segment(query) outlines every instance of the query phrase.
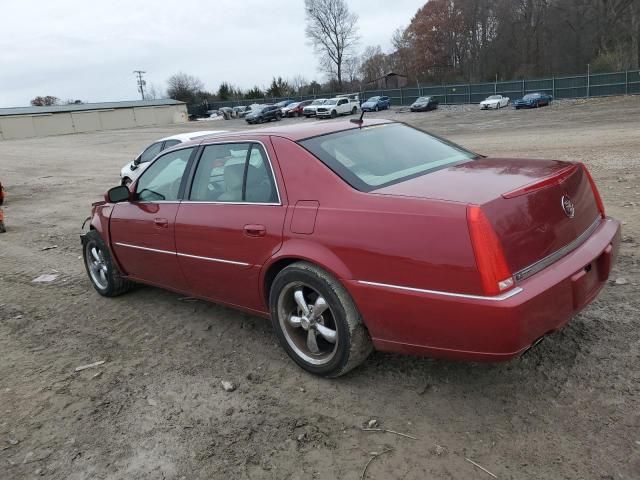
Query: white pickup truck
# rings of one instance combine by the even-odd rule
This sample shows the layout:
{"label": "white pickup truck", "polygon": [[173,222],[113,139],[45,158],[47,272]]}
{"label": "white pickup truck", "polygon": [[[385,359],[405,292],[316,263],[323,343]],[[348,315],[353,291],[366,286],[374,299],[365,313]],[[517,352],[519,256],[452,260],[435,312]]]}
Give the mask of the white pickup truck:
{"label": "white pickup truck", "polygon": [[360,107],[359,102],[355,99],[347,97],[337,97],[325,101],[322,105],[317,107],[316,112],[316,116],[320,118],[325,117],[329,117],[334,118],[340,115],[356,114]]}

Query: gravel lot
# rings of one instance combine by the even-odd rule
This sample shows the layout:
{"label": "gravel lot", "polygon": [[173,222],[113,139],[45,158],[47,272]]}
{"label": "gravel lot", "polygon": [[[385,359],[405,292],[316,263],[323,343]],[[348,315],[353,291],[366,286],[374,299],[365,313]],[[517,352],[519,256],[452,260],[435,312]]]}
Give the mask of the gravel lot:
{"label": "gravel lot", "polygon": [[[247,128],[242,120],[203,122],[166,128],[148,128],[0,142],[0,176],[7,189],[6,221],[9,232],[0,236],[0,478],[113,479],[247,479],[360,479],[371,452],[387,451],[368,466],[366,479],[488,479],[493,478],[465,459],[471,459],[502,479],[640,479],[640,294],[640,97],[558,102],[536,111],[478,111],[476,107],[445,107],[430,113],[383,112],[376,115],[405,121],[440,134],[475,151],[491,155],[582,160],[588,164],[598,182],[609,214],[624,221],[624,243],[611,279],[623,284],[608,286],[597,300],[568,326],[522,358],[499,365],[457,363],[376,353],[362,367],[338,380],[322,380],[302,372],[279,347],[267,321],[215,305],[181,300],[178,295],[146,287],[115,299],[103,299],[93,290],[84,272],[78,235],[91,203],[116,182],[120,167],[152,140],[178,132],[222,128],[234,130]],[[360,430],[372,418],[381,426],[416,438]],[[38,275],[52,273],[60,275],[53,283],[31,283]],[[75,367],[105,359],[105,364],[76,373]],[[235,382],[237,389],[227,393],[221,386],[222,380]]]}

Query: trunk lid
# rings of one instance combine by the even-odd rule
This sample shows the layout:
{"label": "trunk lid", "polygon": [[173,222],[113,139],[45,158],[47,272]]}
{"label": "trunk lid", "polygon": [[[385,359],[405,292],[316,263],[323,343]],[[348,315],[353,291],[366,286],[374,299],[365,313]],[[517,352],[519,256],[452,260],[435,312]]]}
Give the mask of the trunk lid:
{"label": "trunk lid", "polygon": [[370,193],[385,195],[419,197],[466,203],[480,206],[493,227],[502,245],[511,273],[515,274],[574,242],[589,229],[600,215],[596,201],[588,178],[580,164],[549,160],[521,160],[513,159],[482,158],[440,170],[376,190]]}

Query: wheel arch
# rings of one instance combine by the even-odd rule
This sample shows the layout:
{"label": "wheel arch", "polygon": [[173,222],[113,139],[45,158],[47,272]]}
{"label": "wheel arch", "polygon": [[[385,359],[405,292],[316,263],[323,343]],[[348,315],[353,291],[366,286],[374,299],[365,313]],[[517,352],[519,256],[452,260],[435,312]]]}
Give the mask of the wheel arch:
{"label": "wheel arch", "polygon": [[265,302],[265,304],[269,309],[269,298],[271,286],[278,273],[291,264],[302,261],[312,264],[324,270],[333,276],[348,290],[347,283],[342,281],[352,277],[351,272],[341,259],[328,249],[320,245],[304,241],[292,240],[289,244],[285,244],[278,253],[277,256],[271,257],[268,262],[263,265],[260,277],[260,281],[261,295]]}

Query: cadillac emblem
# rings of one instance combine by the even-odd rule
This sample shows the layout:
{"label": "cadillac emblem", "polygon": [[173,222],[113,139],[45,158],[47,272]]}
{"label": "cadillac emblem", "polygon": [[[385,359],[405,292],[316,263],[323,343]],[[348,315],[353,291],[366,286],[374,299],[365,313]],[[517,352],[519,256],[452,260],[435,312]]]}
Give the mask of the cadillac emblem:
{"label": "cadillac emblem", "polygon": [[574,217],[575,213],[575,209],[574,205],[568,196],[564,195],[563,195],[561,199],[561,205],[564,212],[567,217],[572,218]]}

